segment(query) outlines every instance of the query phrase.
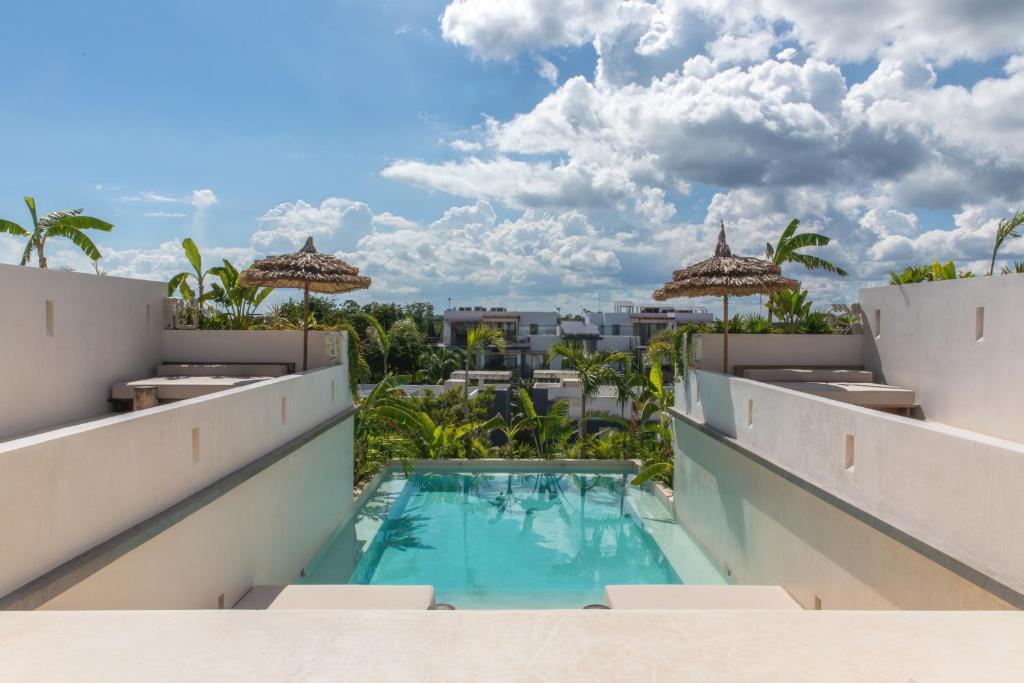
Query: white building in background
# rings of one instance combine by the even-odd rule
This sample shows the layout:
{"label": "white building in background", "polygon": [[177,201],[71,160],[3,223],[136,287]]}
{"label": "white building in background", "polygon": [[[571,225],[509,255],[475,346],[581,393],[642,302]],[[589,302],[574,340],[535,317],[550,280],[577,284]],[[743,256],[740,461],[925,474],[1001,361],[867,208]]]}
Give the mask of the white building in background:
{"label": "white building in background", "polygon": [[561,338],[558,330],[559,314],[555,311],[509,311],[503,307],[488,307],[474,306],[445,310],[443,318],[443,343],[448,348],[465,348],[468,330],[478,324],[485,324],[499,328],[503,333],[506,344],[505,354],[487,353],[487,362],[498,365],[500,369],[509,369],[528,375],[536,368],[544,367],[546,351]]}
{"label": "white building in background", "polygon": [[503,307],[462,307],[446,310],[443,317],[443,342],[446,347],[465,348],[467,330],[481,323],[501,328],[507,342],[504,354],[490,352],[485,355],[488,363],[518,372],[523,376],[530,376],[535,369],[546,367],[546,352],[558,341],[578,341],[590,351],[622,351],[631,352],[645,349],[651,339],[660,332],[686,323],[711,323],[714,319],[713,314],[703,307],[678,307],[658,305],[638,305],[628,301],[614,302],[612,312],[585,312],[583,320],[561,320],[557,311],[510,311]]}
{"label": "white building in background", "polygon": [[714,321],[714,316],[707,308],[694,306],[678,307],[659,305],[638,305],[629,301],[618,301],[613,304],[613,312],[587,312],[584,319],[587,324],[596,328],[602,342],[597,348],[604,350],[631,350],[635,348],[646,348],[652,338],[662,331],[690,323],[709,323]]}

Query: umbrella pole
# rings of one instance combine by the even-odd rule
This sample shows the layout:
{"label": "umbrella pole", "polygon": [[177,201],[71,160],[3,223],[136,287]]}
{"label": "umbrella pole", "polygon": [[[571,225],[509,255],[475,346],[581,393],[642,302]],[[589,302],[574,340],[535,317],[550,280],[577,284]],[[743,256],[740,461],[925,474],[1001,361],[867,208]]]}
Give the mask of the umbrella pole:
{"label": "umbrella pole", "polygon": [[309,290],[308,283],[305,283],[304,289],[303,328],[303,371],[308,370],[308,330],[309,308]]}
{"label": "umbrella pole", "polygon": [[728,340],[729,330],[728,295],[723,295],[723,318],[724,316],[723,325],[724,336],[723,339],[723,373],[728,374]]}

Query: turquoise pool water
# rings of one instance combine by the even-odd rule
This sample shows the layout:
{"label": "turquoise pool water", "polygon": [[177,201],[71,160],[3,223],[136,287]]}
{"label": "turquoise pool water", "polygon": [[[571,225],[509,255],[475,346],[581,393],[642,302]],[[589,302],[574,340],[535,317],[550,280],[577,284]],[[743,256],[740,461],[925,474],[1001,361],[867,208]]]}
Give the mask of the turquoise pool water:
{"label": "turquoise pool water", "polygon": [[603,600],[603,588],[607,584],[726,583],[726,578],[649,490],[630,485],[631,474],[619,472],[566,472],[561,470],[520,472],[446,471],[390,474],[309,565],[302,583],[433,584],[437,601],[454,604],[458,609],[575,608]]}

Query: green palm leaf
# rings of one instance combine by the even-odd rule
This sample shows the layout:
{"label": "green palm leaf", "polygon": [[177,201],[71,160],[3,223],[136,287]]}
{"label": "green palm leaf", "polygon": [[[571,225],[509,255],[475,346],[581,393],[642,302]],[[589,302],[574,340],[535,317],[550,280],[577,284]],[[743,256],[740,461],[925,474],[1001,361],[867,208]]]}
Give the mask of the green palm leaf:
{"label": "green palm leaf", "polygon": [[826,260],[819,257],[803,254],[791,254],[789,258],[792,261],[803,265],[810,270],[820,270],[842,276],[846,276],[849,274],[844,269]]}
{"label": "green palm leaf", "polygon": [[168,283],[168,296],[171,296],[181,287],[182,283],[186,281],[190,274],[186,272],[181,272],[171,277]]}
{"label": "green palm leaf", "polygon": [[59,224],[50,227],[47,231],[47,236],[54,236],[63,237],[69,240],[74,244],[87,256],[93,260],[98,260],[103,256],[93,242],[83,233],[79,230],[75,228]]}
{"label": "green palm leaf", "polygon": [[62,218],[51,227],[58,225],[65,226],[80,230],[85,229],[92,229],[107,232],[112,231],[113,225],[107,222],[91,216],[72,215]]}
{"label": "green palm leaf", "polygon": [[202,272],[202,262],[200,253],[192,238],[187,238],[181,243],[186,254],[187,259],[197,273]]}
{"label": "green palm leaf", "polygon": [[638,474],[630,483],[635,486],[640,486],[656,476],[670,474],[673,470],[673,464],[669,462],[662,462],[651,465]]}
{"label": "green palm leaf", "polygon": [[38,219],[38,226],[41,228],[47,228],[57,224],[66,218],[77,216],[82,213],[83,209],[71,209],[69,210],[60,210],[49,212],[42,217]]}
{"label": "green palm leaf", "polygon": [[17,236],[27,236],[31,233],[19,225],[11,221],[0,219],[0,233],[5,233]]}
{"label": "green palm leaf", "polygon": [[831,242],[831,238],[824,235],[813,233],[803,233],[793,237],[788,241],[787,246],[792,250],[814,246],[826,246]]}

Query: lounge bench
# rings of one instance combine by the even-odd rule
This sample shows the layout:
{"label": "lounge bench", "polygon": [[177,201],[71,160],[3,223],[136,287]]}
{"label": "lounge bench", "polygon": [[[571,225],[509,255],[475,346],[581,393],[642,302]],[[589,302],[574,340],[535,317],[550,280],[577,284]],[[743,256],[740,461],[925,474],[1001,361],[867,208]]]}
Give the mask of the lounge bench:
{"label": "lounge bench", "polygon": [[294,364],[288,363],[164,363],[157,367],[157,377],[183,377],[192,376],[215,377],[277,377],[294,372]]}
{"label": "lounge bench", "polygon": [[295,609],[399,609],[426,610],[434,605],[434,588],[428,585],[390,586],[351,585],[311,585],[256,585],[235,604],[234,609],[268,610]]}
{"label": "lounge bench", "polygon": [[866,370],[798,368],[773,368],[769,369],[749,369],[744,371],[742,376],[748,379],[764,382],[845,382],[870,383],[874,381],[873,373]]}
{"label": "lounge bench", "polygon": [[188,399],[242,386],[269,379],[271,377],[215,377],[187,376],[183,377],[156,377],[114,384],[111,391],[112,401],[134,401],[136,388],[145,389],[155,388],[157,401],[172,401]]}
{"label": "lounge bench", "polygon": [[780,586],[738,585],[610,585],[605,587],[605,604],[612,609],[729,609],[798,610],[803,608]]}
{"label": "lounge bench", "polygon": [[774,366],[754,367],[737,368],[737,374],[741,377],[853,405],[909,415],[911,410],[917,407],[915,392],[911,389],[876,383],[872,372],[862,369],[815,366],[800,366],[794,367]]}
{"label": "lounge bench", "polygon": [[894,386],[872,383],[859,382],[855,383],[837,382],[772,382],[773,385],[863,407],[886,409],[910,409],[916,407],[916,396],[913,390]]}

